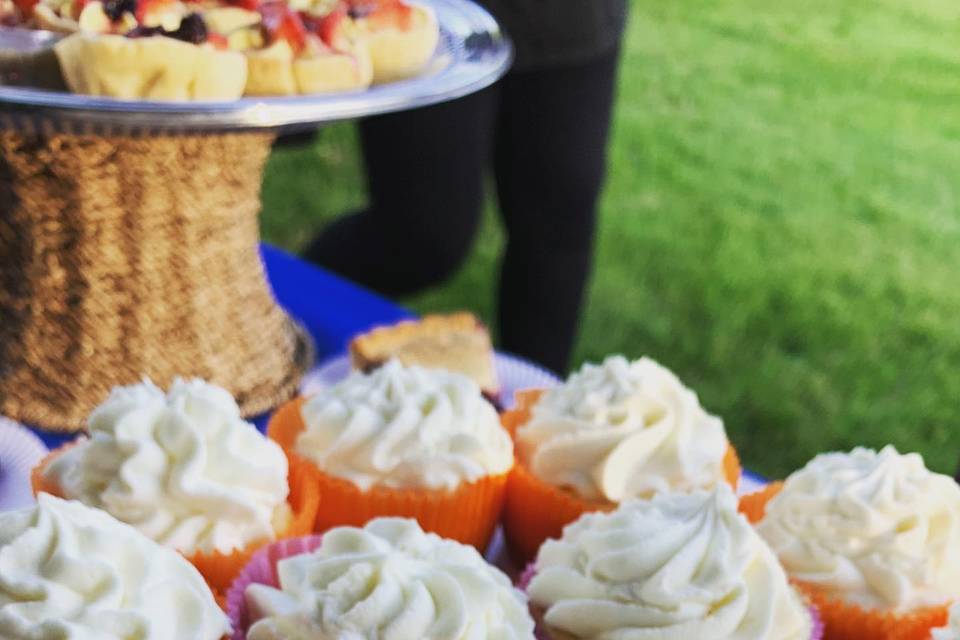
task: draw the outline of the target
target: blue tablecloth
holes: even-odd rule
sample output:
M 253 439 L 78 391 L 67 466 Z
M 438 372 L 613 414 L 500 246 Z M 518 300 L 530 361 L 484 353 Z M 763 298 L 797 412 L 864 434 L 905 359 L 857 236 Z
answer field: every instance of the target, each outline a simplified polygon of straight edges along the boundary
M 413 316 L 411 312 L 377 295 L 328 272 L 313 266 L 275 247 L 262 245 L 262 254 L 268 277 L 278 301 L 310 334 L 316 345 L 318 360 L 344 352 L 352 336 L 376 325 L 390 323 Z M 36 432 L 48 447 L 55 448 L 73 437 L 37 430 Z M 268 416 L 261 416 L 255 421 L 262 429 Z

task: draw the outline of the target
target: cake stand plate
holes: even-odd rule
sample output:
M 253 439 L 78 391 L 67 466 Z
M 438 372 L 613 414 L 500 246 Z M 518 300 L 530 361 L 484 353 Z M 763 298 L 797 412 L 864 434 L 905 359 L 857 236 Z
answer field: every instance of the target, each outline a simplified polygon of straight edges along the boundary
M 243 98 L 235 101 L 201 102 L 129 101 L 0 85 L 0 109 L 27 117 L 97 129 L 122 130 L 211 131 L 308 128 L 332 122 L 410 109 L 448 101 L 481 90 L 494 82 L 506 72 L 512 59 L 512 46 L 495 21 L 485 10 L 467 0 L 423 0 L 435 10 L 441 29 L 440 43 L 427 69 L 415 78 L 379 85 L 366 90 L 325 95 L 287 97 Z

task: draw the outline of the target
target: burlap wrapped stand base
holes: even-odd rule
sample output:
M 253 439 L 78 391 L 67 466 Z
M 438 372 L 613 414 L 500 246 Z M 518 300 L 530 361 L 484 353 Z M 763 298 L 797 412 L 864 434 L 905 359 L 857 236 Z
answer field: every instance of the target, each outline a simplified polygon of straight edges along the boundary
M 76 430 L 115 385 L 136 383 L 146 375 L 164 388 L 177 376 L 200 376 L 232 391 L 247 416 L 270 410 L 293 395 L 311 357 L 308 340 L 276 304 L 266 280 L 258 250 L 261 176 L 274 136 L 262 133 L 226 133 L 195 135 L 93 135 L 8 127 L 0 130 L 0 414 L 53 430 Z

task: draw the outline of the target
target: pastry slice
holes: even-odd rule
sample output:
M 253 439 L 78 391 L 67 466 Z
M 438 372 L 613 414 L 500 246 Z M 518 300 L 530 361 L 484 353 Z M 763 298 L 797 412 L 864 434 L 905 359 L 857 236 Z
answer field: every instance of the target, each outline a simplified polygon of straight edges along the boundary
M 490 336 L 484 324 L 471 314 L 463 312 L 450 315 L 429 315 L 419 320 L 401 322 L 394 325 L 376 328 L 353 339 L 349 348 L 352 365 L 359 370 L 370 371 L 395 358 L 408 365 L 414 364 L 430 368 L 440 368 L 466 375 L 475 381 L 490 399 L 496 401 L 499 394 L 499 384 L 495 372 L 493 351 Z

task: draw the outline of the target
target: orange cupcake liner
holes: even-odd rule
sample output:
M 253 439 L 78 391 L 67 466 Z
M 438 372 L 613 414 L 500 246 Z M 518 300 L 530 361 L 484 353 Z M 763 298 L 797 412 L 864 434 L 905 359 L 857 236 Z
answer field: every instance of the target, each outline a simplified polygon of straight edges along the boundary
M 745 515 L 751 524 L 755 524 L 761 521 L 765 515 L 768 502 L 774 498 L 783 489 L 783 481 L 777 481 L 768 484 L 763 488 L 756 492 L 742 496 L 740 499 L 738 509 L 741 514 Z
M 311 533 L 321 499 L 315 484 L 311 482 L 302 469 L 289 465 L 288 472 L 289 495 L 287 501 L 291 511 L 290 518 L 285 529 L 276 532 L 275 540 L 261 540 L 229 553 L 212 552 L 208 553 L 198 552 L 184 556 L 200 571 L 219 599 L 223 596 L 232 583 L 249 561 L 255 552 L 265 545 L 276 540 L 299 537 Z
M 833 596 L 815 585 L 794 579 L 793 584 L 819 609 L 825 629 L 824 640 L 930 640 L 931 630 L 946 625 L 949 611 L 949 604 L 919 608 L 904 613 L 867 609 Z M 739 509 L 753 525 L 760 522 L 765 515 L 767 505 L 783 488 L 783 482 L 774 482 L 757 492 L 741 497 Z
M 60 456 L 73 447 L 79 444 L 82 440 L 73 441 L 51 451 L 38 463 L 32 469 L 30 478 L 32 491 L 35 497 L 42 493 L 46 493 L 59 498 L 64 498 L 60 485 L 54 480 L 46 477 L 44 474 L 49 465 Z
M 409 517 L 416 519 L 424 530 L 473 546 L 483 553 L 491 539 L 502 510 L 509 473 L 488 476 L 474 482 L 464 483 L 454 490 L 402 489 L 375 487 L 365 491 L 348 480 L 325 473 L 314 464 L 294 451 L 297 436 L 305 427 L 300 410 L 305 399 L 300 398 L 287 403 L 274 414 L 268 426 L 268 435 L 285 449 L 292 468 L 302 469 L 304 473 L 317 488 L 324 506 L 318 511 L 314 531 L 321 533 L 335 526 L 363 526 L 371 519 L 383 516 Z
M 564 526 L 576 520 L 585 513 L 612 510 L 617 505 L 607 502 L 595 502 L 582 499 L 567 491 L 540 480 L 518 462 L 509 476 L 503 519 L 504 534 L 511 554 L 518 566 L 524 566 L 533 559 L 543 542 L 550 538 L 559 538 Z
M 611 510 L 618 506 L 614 503 L 586 500 L 562 488 L 557 487 L 539 479 L 518 460 L 509 478 L 503 518 L 504 531 L 511 554 L 516 562 L 524 566 L 533 559 L 543 542 L 551 538 L 559 538 L 564 526 L 576 520 L 585 513 Z M 541 389 L 532 389 L 516 393 L 515 408 L 502 414 L 501 422 L 514 439 L 517 429 L 530 419 L 531 411 L 545 391 Z M 735 449 L 731 444 L 727 449 L 722 463 L 724 479 L 736 490 L 742 471 L 740 461 Z
M 214 552 L 198 552 L 182 555 L 196 567 L 212 590 L 217 601 L 221 602 L 226 591 L 232 582 L 257 550 L 272 540 L 265 539 L 248 544 L 245 548 L 228 553 Z M 284 530 L 276 532 L 276 540 L 306 535 L 312 532 L 320 501 L 320 497 L 315 484 L 304 480 L 302 470 L 295 469 L 291 466 L 288 471 L 288 479 L 290 490 L 287 501 L 291 511 L 288 523 Z M 65 499 L 61 487 L 54 481 L 44 476 L 44 472 L 48 465 L 67 450 L 78 443 L 74 442 L 63 446 L 49 453 L 31 472 L 31 483 L 35 495 L 44 492 Z
M 949 604 L 920 608 L 902 613 L 865 609 L 831 596 L 812 585 L 798 581 L 794 581 L 796 588 L 806 595 L 819 610 L 825 627 L 824 640 L 930 640 L 931 630 L 948 624 Z

